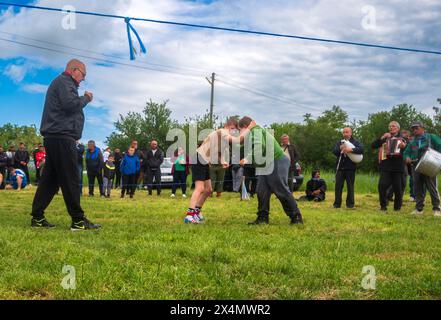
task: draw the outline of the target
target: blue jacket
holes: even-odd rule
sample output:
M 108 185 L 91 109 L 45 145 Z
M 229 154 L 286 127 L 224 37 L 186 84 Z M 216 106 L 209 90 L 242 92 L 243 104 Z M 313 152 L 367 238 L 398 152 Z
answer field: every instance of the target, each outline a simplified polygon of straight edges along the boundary
M 140 162 L 139 157 L 135 155 L 131 156 L 127 154 L 126 154 L 123 159 L 120 165 L 120 170 L 123 175 L 125 175 L 136 174 L 140 169 Z

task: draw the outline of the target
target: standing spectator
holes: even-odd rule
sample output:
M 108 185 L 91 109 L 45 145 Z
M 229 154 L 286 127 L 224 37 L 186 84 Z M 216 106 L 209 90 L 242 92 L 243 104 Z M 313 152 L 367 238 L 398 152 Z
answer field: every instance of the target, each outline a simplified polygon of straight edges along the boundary
M 312 172 L 312 179 L 307 182 L 306 189 L 305 191 L 306 195 L 304 198 L 305 199 L 309 201 L 314 201 L 318 202 L 323 201 L 325 200 L 327 187 L 326 182 L 325 180 L 321 178 L 320 172 L 321 171 L 317 169 Z M 303 197 L 299 198 L 303 201 Z
M 10 168 L 11 176 L 12 188 L 15 190 L 20 191 L 20 190 L 25 188 L 27 185 L 28 184 L 26 175 L 24 171 L 20 169 L 12 168 L 13 167 Z
M 0 189 L 4 189 L 5 185 L 6 172 L 7 168 L 8 159 L 7 155 L 2 146 L 0 146 Z
M 299 161 L 300 157 L 297 147 L 293 144 L 290 143 L 290 138 L 287 134 L 283 134 L 281 137 L 281 146 L 285 154 L 290 160 L 290 166 L 288 174 L 288 185 L 291 192 L 295 191 L 294 190 L 294 181 L 293 183 L 296 167 L 296 163 Z
M 15 167 L 15 148 L 12 144 L 11 146 L 9 146 L 7 153 L 6 151 L 7 157 L 7 168 Z M 6 183 L 9 183 L 11 180 L 10 170 L 7 170 Z
M 111 151 L 110 147 L 107 147 L 103 153 L 103 161 L 104 163 L 107 162 L 109 155 L 110 157 Z
M 350 209 L 354 208 L 355 204 L 354 193 L 354 187 L 355 179 L 356 165 L 347 155 L 348 153 L 361 154 L 363 153 L 363 146 L 352 137 L 352 129 L 348 127 L 344 127 L 342 134 L 344 140 L 341 140 L 336 143 L 333 150 L 334 155 L 337 157 L 336 164 L 335 189 L 335 200 L 333 206 L 335 208 L 340 208 L 342 201 L 342 193 L 345 180 L 346 182 L 347 188 L 346 207 Z M 353 144 L 354 148 L 347 147 L 344 142 L 346 140 Z
M 113 181 L 115 176 L 115 172 L 114 155 L 110 154 L 107 161 L 105 162 L 103 172 L 103 185 L 104 193 L 106 198 L 110 198 L 111 189 L 113 184 Z
M 243 148 L 237 149 L 232 146 L 231 159 L 231 165 L 232 183 L 233 191 L 238 193 L 241 189 L 242 184 L 244 175 L 244 167 L 240 166 L 240 162 L 241 156 L 243 153 Z
M 253 198 L 255 193 L 256 193 L 257 182 L 256 169 L 254 165 L 252 164 L 246 164 L 243 166 L 244 170 L 245 182 L 245 186 L 249 195 Z
M 97 179 L 99 187 L 100 196 L 104 198 L 103 181 L 102 173 L 103 165 L 103 156 L 101 152 L 100 148 L 96 147 L 95 142 L 91 139 L 88 143 L 88 147 L 86 153 L 86 164 L 88 180 L 89 188 L 89 197 L 93 197 L 94 193 L 95 179 Z
M 187 176 L 189 173 L 189 160 L 188 156 L 186 156 L 183 148 L 179 147 L 176 151 L 173 159 L 172 160 L 173 164 L 172 169 L 173 180 L 171 197 L 175 197 L 175 194 L 178 187 L 181 187 L 182 191 L 182 197 L 186 199 L 186 190 L 187 186 L 186 182 L 187 180 Z
M 38 182 L 39 183 L 42 171 L 45 161 L 46 154 L 45 150 L 44 145 L 40 144 L 38 147 L 38 151 L 34 154 L 34 160 L 36 171 L 36 183 L 38 186 Z
M 137 185 L 136 176 L 140 169 L 140 162 L 139 157 L 135 155 L 135 147 L 129 147 L 126 154 L 125 154 L 121 163 L 120 168 L 122 176 L 121 198 L 124 198 L 126 191 L 130 196 L 130 198 L 133 198 Z
M 79 183 L 80 189 L 80 194 L 82 197 L 83 191 L 83 180 L 84 162 L 84 158 L 85 146 L 78 140 L 76 141 L 77 157 L 77 166 L 80 184 Z
M 81 138 L 84 122 L 83 108 L 93 99 L 93 94 L 86 91 L 84 96 L 79 97 L 78 92 L 79 83 L 86 77 L 86 66 L 81 61 L 74 59 L 69 61 L 64 72 L 52 81 L 47 91 L 40 130 L 44 138 L 44 144 L 47 155 L 44 170 L 33 201 L 32 210 L 33 219 L 31 223 L 32 227 L 55 227 L 44 218 L 44 211 L 52 200 L 59 187 L 61 187 L 65 204 L 72 219 L 71 231 L 101 228 L 101 226 L 92 223 L 86 218 L 80 204 L 79 180 L 77 168 L 77 155 L 75 147 L 75 141 Z
M 118 189 L 121 185 L 121 176 L 120 165 L 122 160 L 122 156 L 121 152 L 119 148 L 117 148 L 114 150 L 114 154 L 115 172 L 115 189 Z
M 400 130 L 400 125 L 395 121 L 389 122 L 389 132 L 384 133 L 381 137 L 372 143 L 372 148 L 379 149 L 378 156 L 380 175 L 378 186 L 380 205 L 380 210 L 387 211 L 388 197 L 388 190 L 392 185 L 394 197 L 394 210 L 399 211 L 402 205 L 403 187 L 403 178 L 404 168 L 403 153 L 406 146 L 406 141 L 401 137 Z M 390 150 L 395 142 L 399 144 L 399 152 L 395 153 Z
M 30 158 L 29 152 L 25 149 L 25 145 L 22 141 L 19 145 L 19 149 L 16 151 L 14 159 L 15 164 L 15 168 L 22 170 L 26 175 L 27 182 L 30 186 L 30 178 L 29 174 L 28 165 Z
M 409 143 L 404 152 L 404 157 L 407 164 L 413 163 L 415 167 L 425 152 L 429 147 L 441 152 L 441 139 L 435 134 L 426 133 L 424 126 L 421 122 L 417 121 L 412 124 L 411 128 L 415 138 Z M 415 210 L 411 213 L 421 215 L 423 212 L 425 197 L 425 193 L 424 186 L 428 192 L 429 191 L 431 198 L 433 213 L 434 216 L 441 216 L 440 203 L 440 199 L 438 189 L 438 185 L 437 176 L 433 177 L 429 177 L 415 170 L 413 172 L 413 184 L 416 201 Z
M 156 185 L 157 193 L 158 197 L 161 193 L 161 169 L 160 167 L 164 160 L 164 156 L 162 151 L 158 147 L 158 143 L 155 139 L 150 142 L 150 149 L 147 153 L 145 158 L 147 167 L 147 180 L 148 194 L 152 196 L 152 191 L 153 185 Z
M 140 168 L 136 174 L 136 181 L 135 183 L 137 189 L 138 187 L 138 186 L 141 174 L 141 167 L 145 166 L 144 165 L 144 155 L 138 148 L 138 142 L 135 140 L 134 139 L 131 143 L 130 147 L 133 148 L 134 148 L 134 155 L 139 158 L 138 159 L 140 163 Z
M 212 192 L 211 196 L 213 196 L 213 192 L 216 191 L 216 197 L 220 198 L 223 191 L 223 188 L 226 169 L 229 167 L 222 164 L 218 163 L 216 164 L 210 164 L 209 171 L 210 178 L 212 186 Z

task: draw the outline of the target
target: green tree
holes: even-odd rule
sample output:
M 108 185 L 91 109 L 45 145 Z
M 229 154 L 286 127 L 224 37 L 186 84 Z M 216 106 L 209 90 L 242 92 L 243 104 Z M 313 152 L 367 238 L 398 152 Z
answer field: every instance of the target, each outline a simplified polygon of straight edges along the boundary
M 39 134 L 35 125 L 27 126 L 19 126 L 8 123 L 0 127 L 0 144 L 5 150 L 12 145 L 17 147 L 20 142 L 25 143 L 26 149 L 30 152 L 41 143 L 43 139 Z
M 170 128 L 179 126 L 177 121 L 171 119 L 172 112 L 167 106 L 167 100 L 161 103 L 157 103 L 150 100 L 141 113 L 134 112 L 130 112 L 126 115 L 119 115 L 119 119 L 114 123 L 116 131 L 112 133 L 107 139 L 107 144 L 113 149 L 117 147 L 125 150 L 130 144 L 132 140 L 137 140 L 141 149 L 149 148 L 149 144 L 152 139 L 156 139 L 160 148 L 167 149 L 171 142 L 167 142 L 166 139 L 167 134 Z

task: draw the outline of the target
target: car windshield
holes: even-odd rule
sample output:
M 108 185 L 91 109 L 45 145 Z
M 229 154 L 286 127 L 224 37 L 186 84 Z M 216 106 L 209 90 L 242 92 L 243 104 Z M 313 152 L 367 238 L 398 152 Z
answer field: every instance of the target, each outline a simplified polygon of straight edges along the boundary
M 161 168 L 172 168 L 172 163 L 170 158 L 164 158 L 164 162 L 162 163 Z

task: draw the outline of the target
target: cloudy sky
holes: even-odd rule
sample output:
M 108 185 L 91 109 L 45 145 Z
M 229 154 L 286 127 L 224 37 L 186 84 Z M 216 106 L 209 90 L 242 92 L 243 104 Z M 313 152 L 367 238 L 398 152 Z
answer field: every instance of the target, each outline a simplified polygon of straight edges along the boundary
M 87 79 L 80 87 L 80 92 L 87 90 L 94 92 L 95 101 L 86 108 L 86 124 L 82 140 L 95 139 L 101 146 L 113 128 L 113 123 L 120 113 L 142 110 L 147 100 L 163 101 L 168 99 L 175 119 L 183 121 L 185 117 L 201 114 L 209 107 L 210 88 L 205 78 L 214 72 L 219 76 L 215 88 L 215 112 L 222 117 L 234 114 L 253 116 L 262 124 L 285 121 L 301 121 L 305 112 L 317 115 L 334 104 L 339 105 L 349 113 L 351 119 L 365 119 L 369 113 L 386 109 L 403 102 L 413 104 L 420 110 L 429 112 L 441 94 L 441 56 L 367 48 L 182 27 L 132 21 L 148 50 L 148 54 L 130 62 L 125 24 L 123 20 L 76 15 L 74 29 L 63 28 L 67 16 L 61 13 L 0 6 L 0 125 L 6 123 L 39 125 L 47 86 L 63 69 L 67 60 L 79 56 L 88 64 Z M 241 1 L 117 0 L 78 1 L 50 0 L 26 1 L 8 0 L 14 2 L 61 8 L 66 5 L 74 6 L 78 11 L 90 11 L 136 17 L 183 22 L 350 41 L 356 41 L 441 51 L 441 2 L 437 0 L 392 0 L 388 1 L 358 0 Z M 26 46 L 5 41 L 5 39 L 32 45 Z M 55 52 L 43 48 L 64 52 Z

